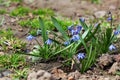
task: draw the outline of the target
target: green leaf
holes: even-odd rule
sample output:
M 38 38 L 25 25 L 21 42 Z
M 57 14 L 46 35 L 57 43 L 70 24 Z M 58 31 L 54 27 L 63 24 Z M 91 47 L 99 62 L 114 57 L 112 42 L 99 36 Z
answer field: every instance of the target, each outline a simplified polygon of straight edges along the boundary
M 82 38 L 84 40 L 86 36 L 87 36 L 90 31 L 89 29 L 83 33 Z M 81 40 L 78 41 L 78 42 L 73 49 L 73 50 L 77 49 L 80 45 L 81 44 Z
M 59 23 L 56 18 L 52 17 L 51 18 L 54 25 L 57 29 L 62 35 L 66 41 L 70 39 L 69 38 L 66 33 L 63 29 Z
M 0 23 L 0 25 L 1 27 L 4 21 L 4 17 L 2 17 L 2 19 Z
M 65 50 L 66 50 L 71 47 L 74 43 L 73 41 L 73 43 L 61 50 L 56 52 L 56 53 L 53 54 L 55 55 Z
M 82 20 L 79 20 L 81 25 L 82 25 L 82 26 L 86 31 L 88 28 L 88 27 L 86 23 L 81 21 Z
M 97 32 L 100 27 L 100 24 L 98 24 L 98 25 L 94 30 L 92 33 L 90 30 L 90 34 L 86 40 L 87 41 L 88 41 L 92 38 L 96 39 L 96 37 L 94 36 Z
M 120 24 L 119 24 L 116 30 L 120 31 Z
M 42 36 L 44 44 L 45 45 L 46 45 L 45 42 L 48 38 L 47 33 L 47 31 L 44 25 L 44 23 L 41 17 L 39 17 L 40 27 L 42 31 Z

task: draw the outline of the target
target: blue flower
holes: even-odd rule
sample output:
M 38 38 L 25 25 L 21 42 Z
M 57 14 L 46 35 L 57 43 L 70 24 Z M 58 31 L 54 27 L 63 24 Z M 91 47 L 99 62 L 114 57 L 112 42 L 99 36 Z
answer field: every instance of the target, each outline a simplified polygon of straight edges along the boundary
M 65 41 L 64 44 L 66 46 L 68 46 L 70 43 L 70 41 Z
M 116 35 L 120 34 L 120 31 L 116 30 L 115 32 L 114 30 L 114 35 Z
M 94 27 L 98 27 L 99 23 L 96 23 L 94 26 Z
M 79 40 L 80 38 L 81 37 L 77 34 L 78 35 L 73 35 L 71 39 L 71 41 L 75 41 L 74 42 Z
M 82 26 L 77 25 L 79 26 L 77 26 L 77 31 L 80 32 L 82 30 Z
M 112 17 L 108 17 L 107 20 L 110 21 L 112 20 Z
M 84 17 L 80 17 L 80 19 L 78 19 L 82 22 L 85 22 L 85 18 Z
M 35 39 L 35 37 L 31 35 L 27 36 L 26 39 L 30 41 L 34 39 Z
M 72 35 L 77 35 L 79 33 L 77 29 L 73 29 L 71 32 Z
M 52 44 L 53 41 L 50 39 L 48 39 L 48 40 L 44 42 L 48 45 Z
M 85 54 L 83 53 L 78 53 L 77 57 L 80 61 L 80 59 L 84 59 L 85 58 Z
M 116 47 L 114 45 L 110 45 L 109 48 L 110 51 L 115 50 L 116 50 Z
M 68 26 L 68 30 L 71 32 L 73 29 L 73 24 L 72 26 Z

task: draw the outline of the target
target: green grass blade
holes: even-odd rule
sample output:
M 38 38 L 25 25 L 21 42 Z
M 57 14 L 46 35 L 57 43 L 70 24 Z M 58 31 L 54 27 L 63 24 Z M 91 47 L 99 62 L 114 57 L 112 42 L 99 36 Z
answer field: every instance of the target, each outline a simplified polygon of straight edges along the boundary
M 88 27 L 86 23 L 81 21 L 82 20 L 79 20 L 81 25 L 82 25 L 82 26 L 86 31 L 88 28 Z
M 0 23 L 0 25 L 1 27 L 4 21 L 4 17 L 2 17 L 2 19 Z
M 86 36 L 87 36 L 90 31 L 89 28 L 88 30 L 84 32 L 82 36 L 81 36 L 83 40 L 84 40 Z M 81 42 L 81 41 L 80 39 L 74 48 L 74 50 L 78 48 L 80 46 Z
M 45 42 L 48 38 L 47 33 L 46 27 L 45 29 L 44 23 L 41 17 L 39 17 L 40 27 L 42 31 L 42 36 L 44 44 L 45 46 Z
M 63 29 L 59 23 L 56 18 L 52 17 L 51 18 L 54 25 L 57 29 L 62 35 L 66 41 L 69 40 L 69 39 L 66 33 Z
M 59 51 L 58 51 L 55 53 L 53 54 L 55 55 L 65 50 L 66 50 L 71 47 L 74 43 L 71 44 L 63 49 Z

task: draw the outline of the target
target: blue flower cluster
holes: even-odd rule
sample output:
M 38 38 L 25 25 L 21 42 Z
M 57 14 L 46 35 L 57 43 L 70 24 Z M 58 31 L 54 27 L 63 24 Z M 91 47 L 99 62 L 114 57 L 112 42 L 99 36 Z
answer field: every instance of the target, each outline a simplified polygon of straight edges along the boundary
M 115 30 L 114 33 L 114 35 L 116 35 L 120 34 L 120 30 Z
M 68 30 L 72 36 L 70 40 L 69 41 L 65 41 L 64 44 L 66 46 L 68 46 L 71 42 L 75 42 L 79 40 L 80 38 L 80 36 L 79 36 L 81 29 L 82 31 L 82 26 L 77 25 L 79 26 L 72 26 L 74 25 L 70 26 L 69 25 Z

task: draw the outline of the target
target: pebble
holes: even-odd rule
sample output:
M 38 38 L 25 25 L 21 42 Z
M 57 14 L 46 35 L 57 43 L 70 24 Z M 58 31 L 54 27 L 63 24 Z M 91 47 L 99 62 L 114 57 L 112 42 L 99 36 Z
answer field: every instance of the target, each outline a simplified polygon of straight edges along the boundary
M 3 77 L 1 73 L 0 74 L 0 78 L 2 78 Z
M 105 16 L 107 12 L 105 11 L 98 11 L 94 13 L 95 17 L 97 18 L 101 18 Z
M 35 71 L 29 74 L 27 80 L 55 80 L 53 79 L 52 79 L 52 75 L 46 71 L 44 70 L 38 70 L 40 71 L 36 72 Z
M 2 71 L 3 76 L 8 76 L 13 73 L 10 72 L 12 71 L 7 70 L 3 72 Z
M 98 65 L 103 69 L 107 66 L 109 66 L 112 62 L 113 64 L 113 59 L 111 55 L 107 54 L 103 54 L 99 59 L 98 61 Z
M 0 52 L 0 55 L 4 55 L 4 52 Z
M 0 80 L 11 80 L 13 79 L 6 77 L 2 77 L 4 78 L 0 78 Z
M 115 10 L 116 8 L 116 6 L 112 5 L 110 5 L 109 8 L 111 10 Z
M 116 70 L 119 70 L 120 66 L 119 68 L 119 63 L 117 62 L 115 62 L 109 70 L 108 73 L 110 74 L 114 74 L 118 71 Z

